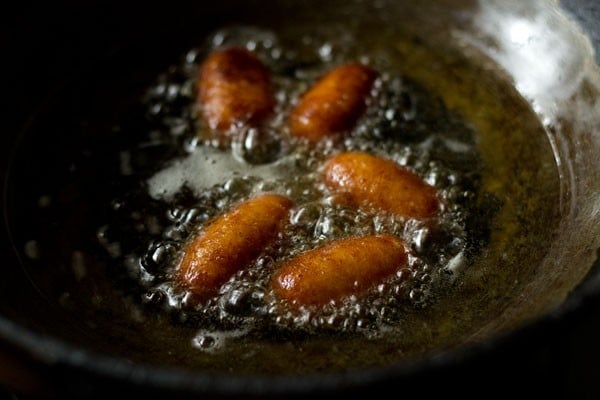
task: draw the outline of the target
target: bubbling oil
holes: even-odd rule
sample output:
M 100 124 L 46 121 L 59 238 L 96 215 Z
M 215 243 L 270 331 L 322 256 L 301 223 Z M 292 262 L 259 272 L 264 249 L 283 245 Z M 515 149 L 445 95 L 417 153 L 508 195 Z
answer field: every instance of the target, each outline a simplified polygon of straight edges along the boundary
M 479 156 L 476 149 L 474 128 L 424 89 L 403 76 L 381 57 L 350 51 L 343 36 L 335 39 L 304 35 L 299 48 L 287 48 L 274 33 L 256 28 L 234 27 L 215 32 L 204 44 L 187 52 L 180 62 L 158 77 L 141 100 L 144 112 L 131 118 L 146 130 L 145 139 L 121 157 L 121 174 L 139 176 L 139 185 L 113 199 L 114 224 L 103 225 L 97 235 L 108 254 L 126 268 L 118 275 L 124 290 L 146 307 L 171 315 L 174 322 L 199 328 L 191 343 L 200 350 L 213 351 L 227 341 L 268 331 L 288 334 L 361 333 L 371 337 L 400 324 L 406 310 L 423 308 L 439 300 L 449 284 L 460 277 L 463 254 L 472 243 L 469 223 L 474 213 L 472 201 L 478 189 Z M 351 296 L 318 308 L 292 309 L 269 290 L 269 279 L 280 264 L 296 255 L 336 239 L 386 232 L 403 238 L 410 248 L 409 265 L 399 268 L 395 276 L 374 287 L 364 297 Z M 172 281 L 184 245 L 209 221 L 244 200 L 267 191 L 288 196 L 295 202 L 285 229 L 274 244 L 222 286 L 217 295 L 203 304 L 192 304 L 187 293 Z M 195 80 L 201 60 L 215 48 L 236 45 L 255 52 L 271 71 L 276 94 L 275 115 L 261 128 L 234 127 L 234 139 L 225 145 L 214 137 L 200 118 L 200 108 L 195 102 Z M 354 209 L 336 205 L 334 197 L 319 180 L 320 168 L 328 157 L 342 151 L 363 151 L 390 159 L 418 174 L 438 190 L 444 207 L 434 224 L 398 217 L 375 210 Z M 287 115 L 302 93 L 321 75 L 342 62 L 359 61 L 371 64 L 381 74 L 374 85 L 365 114 L 341 142 L 326 141 L 312 148 L 292 138 L 286 125 Z M 123 240 L 119 232 L 124 224 L 128 231 L 139 233 L 137 240 Z M 125 136 L 127 127 L 117 126 Z

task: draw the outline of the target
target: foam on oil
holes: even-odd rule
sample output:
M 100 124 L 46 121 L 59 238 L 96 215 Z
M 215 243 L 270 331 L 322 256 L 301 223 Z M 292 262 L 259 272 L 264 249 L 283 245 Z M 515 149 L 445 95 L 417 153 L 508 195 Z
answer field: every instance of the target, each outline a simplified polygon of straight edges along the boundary
M 370 59 L 369 54 L 352 54 L 345 50 L 342 37 L 336 41 L 304 36 L 304 51 L 284 48 L 272 32 L 246 28 L 231 28 L 215 33 L 204 46 L 190 50 L 179 63 L 160 76 L 144 97 L 144 125 L 148 127 L 147 139 L 129 153 L 125 152 L 120 157 L 122 174 L 145 177 L 137 189 L 120 195 L 114 202 L 119 223 L 141 226 L 147 239 L 133 245 L 123 243 L 106 232 L 118 228 L 104 225 L 97 235 L 110 255 L 125 265 L 129 281 L 138 286 L 133 291 L 143 305 L 170 314 L 179 323 L 197 327 L 199 333 L 191 339 L 194 349 L 212 352 L 221 349 L 227 342 L 269 331 L 287 335 L 361 333 L 371 338 L 401 326 L 402 316 L 409 309 L 427 307 L 450 282 L 459 276 L 469 233 L 466 224 L 477 183 L 478 160 L 473 129 L 458 116 L 447 111 L 442 103 L 413 82 L 405 79 L 384 62 Z M 173 283 L 171 278 L 185 243 L 202 229 L 203 223 L 221 214 L 239 202 L 262 192 L 275 192 L 291 197 L 295 204 L 286 229 L 275 244 L 221 287 L 217 296 L 200 305 L 188 304 L 187 294 Z M 317 309 L 309 308 L 291 309 L 268 290 L 269 279 L 280 263 L 300 253 L 335 239 L 384 232 L 402 237 L 411 247 L 409 265 L 398 269 L 396 276 L 378 285 L 363 297 L 352 296 Z M 412 170 L 438 189 L 445 206 L 436 224 L 431 227 L 416 220 L 398 218 L 381 212 L 346 208 L 335 205 L 329 192 L 318 180 L 320 166 L 327 157 L 339 151 L 365 151 L 392 160 Z M 194 85 L 199 64 L 212 49 L 229 45 L 242 46 L 256 53 L 273 72 L 277 103 L 274 117 L 262 128 L 235 127 L 235 139 L 226 146 L 214 140 L 199 116 L 199 106 L 195 103 Z M 371 63 L 380 73 L 364 116 L 341 143 L 325 142 L 313 149 L 291 139 L 286 126 L 287 113 L 301 95 L 319 75 L 341 63 L 357 60 Z M 147 171 L 135 171 L 129 160 L 155 146 L 167 146 L 172 150 L 158 160 L 152 159 Z

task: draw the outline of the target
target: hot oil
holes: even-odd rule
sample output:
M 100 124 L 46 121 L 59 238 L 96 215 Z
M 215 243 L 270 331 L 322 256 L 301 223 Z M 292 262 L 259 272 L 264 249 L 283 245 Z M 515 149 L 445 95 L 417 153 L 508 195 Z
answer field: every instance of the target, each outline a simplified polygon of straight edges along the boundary
M 140 94 L 118 81 L 121 92 L 112 87 L 75 95 L 72 109 L 84 108 L 91 94 L 102 106 L 79 127 L 63 127 L 72 110 L 42 119 L 28 149 L 50 148 L 73 155 L 73 161 L 65 160 L 66 179 L 60 180 L 59 162 L 47 162 L 48 151 L 40 149 L 38 176 L 26 174 L 18 193 L 35 203 L 16 202 L 24 265 L 36 287 L 71 320 L 72 327 L 59 332 L 98 351 L 145 363 L 214 371 L 280 374 L 344 370 L 397 363 L 471 342 L 515 300 L 535 275 L 557 225 L 559 183 L 553 153 L 539 119 L 503 74 L 466 48 L 454 47 L 438 29 L 412 25 L 408 14 L 404 25 L 386 20 L 387 11 L 371 26 L 347 21 L 329 24 L 277 24 L 265 15 L 267 29 L 230 27 L 219 31 L 144 83 Z M 410 268 L 400 268 L 397 277 L 378 285 L 363 298 L 349 298 L 321 309 L 293 312 L 271 295 L 265 283 L 284 259 L 339 237 L 388 231 L 405 239 L 411 248 Z M 185 292 L 173 284 L 172 275 L 185 244 L 210 220 L 247 198 L 262 192 L 277 192 L 295 199 L 288 230 L 258 260 L 228 281 L 207 305 L 186 304 Z M 277 93 L 276 116 L 260 129 L 240 129 L 239 139 L 227 146 L 214 140 L 196 115 L 194 79 L 199 65 L 211 49 L 230 43 L 256 51 L 272 71 Z M 446 205 L 434 227 L 368 210 L 355 210 L 333 205 L 331 194 L 317 181 L 319 168 L 327 156 L 343 150 L 365 150 L 405 165 L 438 189 Z M 343 141 L 308 149 L 290 139 L 285 124 L 290 107 L 317 77 L 335 65 L 348 61 L 367 62 L 381 73 L 365 115 Z M 129 76 L 137 77 L 147 64 L 142 57 Z M 113 119 L 109 113 L 116 97 L 123 105 Z M 20 159 L 28 167 L 38 159 L 26 152 Z M 110 63 L 121 78 L 125 64 Z
M 438 301 L 462 276 L 459 266 L 467 251 L 476 251 L 483 243 L 476 244 L 468 223 L 476 212 L 472 209 L 480 178 L 481 164 L 474 127 L 458 114 L 450 112 L 440 99 L 400 73 L 384 56 L 376 57 L 348 46 L 343 39 L 303 35 L 300 45 L 288 48 L 272 32 L 251 28 L 228 28 L 215 33 L 204 46 L 189 51 L 178 64 L 157 79 L 141 100 L 146 112 L 137 116 L 148 130 L 147 139 L 122 156 L 126 160 L 136 158 L 152 161 L 147 165 L 121 165 L 122 174 L 139 174 L 141 186 L 115 198 L 118 226 L 103 226 L 99 234 L 109 253 L 115 245 L 123 250 L 114 258 L 127 267 L 128 274 L 119 278 L 145 309 L 170 315 L 173 323 L 197 330 L 196 336 L 180 338 L 201 353 L 226 354 L 239 346 L 260 347 L 283 340 L 323 340 L 356 336 L 378 341 L 390 335 L 407 334 L 405 317 Z M 387 232 L 401 237 L 411 246 L 410 266 L 399 266 L 396 276 L 376 286 L 366 296 L 352 297 L 317 308 L 292 309 L 269 292 L 269 278 L 281 263 L 295 255 L 335 239 Z M 223 285 L 217 296 L 202 304 L 187 304 L 187 293 L 172 281 L 183 248 L 208 222 L 241 201 L 263 192 L 273 192 L 289 196 L 295 203 L 286 229 L 277 244 Z M 199 64 L 212 49 L 232 45 L 245 47 L 259 55 L 273 73 L 277 102 L 275 116 L 262 128 L 236 127 L 236 138 L 223 146 L 199 118 L 199 107 L 195 102 L 194 86 Z M 320 167 L 328 156 L 342 151 L 364 151 L 392 160 L 413 171 L 438 189 L 445 208 L 434 225 L 373 211 L 339 207 L 319 179 Z M 289 137 L 285 117 L 300 95 L 321 75 L 340 63 L 359 60 L 370 64 L 381 73 L 374 86 L 366 113 L 342 142 L 326 141 L 312 148 Z M 119 230 L 122 224 L 145 226 L 144 239 L 128 244 L 105 239 L 105 230 Z M 157 160 L 150 155 L 154 146 L 175 148 Z M 488 215 L 477 219 L 477 224 L 488 225 Z

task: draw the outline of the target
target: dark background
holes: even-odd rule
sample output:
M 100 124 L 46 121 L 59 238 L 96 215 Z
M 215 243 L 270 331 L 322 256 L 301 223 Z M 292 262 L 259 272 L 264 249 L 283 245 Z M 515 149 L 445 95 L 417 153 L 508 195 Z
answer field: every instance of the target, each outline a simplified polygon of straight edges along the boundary
M 590 294 L 571 301 L 548 320 L 525 328 L 517 335 L 485 349 L 476 355 L 464 355 L 469 361 L 452 367 L 442 367 L 432 370 L 431 376 L 416 378 L 410 385 L 417 388 L 421 385 L 424 393 L 436 390 L 443 394 L 471 395 L 489 397 L 532 395 L 536 398 L 600 399 L 600 299 L 597 288 L 600 282 L 600 264 L 596 263 L 583 293 Z M 113 1 L 109 2 L 90 1 L 32 2 L 23 1 L 11 4 L 14 10 L 2 12 L 0 18 L 0 40 L 2 83 L 2 125 L 4 130 L 17 131 L 25 124 L 30 114 L 57 85 L 99 61 L 109 48 L 131 24 L 156 24 L 161 15 L 147 15 L 132 5 L 126 6 Z M 596 0 L 562 0 L 562 4 L 581 24 L 595 43 L 596 49 L 600 49 L 600 2 Z M 8 389 L 0 387 L 0 400 L 16 398 Z M 376 388 L 371 392 L 354 394 L 367 395 L 378 393 Z M 396 394 L 402 393 L 403 387 L 400 383 Z

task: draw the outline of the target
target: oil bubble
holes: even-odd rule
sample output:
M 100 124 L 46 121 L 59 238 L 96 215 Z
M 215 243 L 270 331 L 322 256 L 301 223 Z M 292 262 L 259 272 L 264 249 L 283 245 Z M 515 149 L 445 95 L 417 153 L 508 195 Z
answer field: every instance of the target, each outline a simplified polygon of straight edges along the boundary
M 239 158 L 250 164 L 264 164 L 272 162 L 276 160 L 280 157 L 282 148 L 280 139 L 277 134 L 265 129 L 250 128 L 245 130 L 243 134 L 238 136 L 240 138 L 232 143 L 234 154 Z

